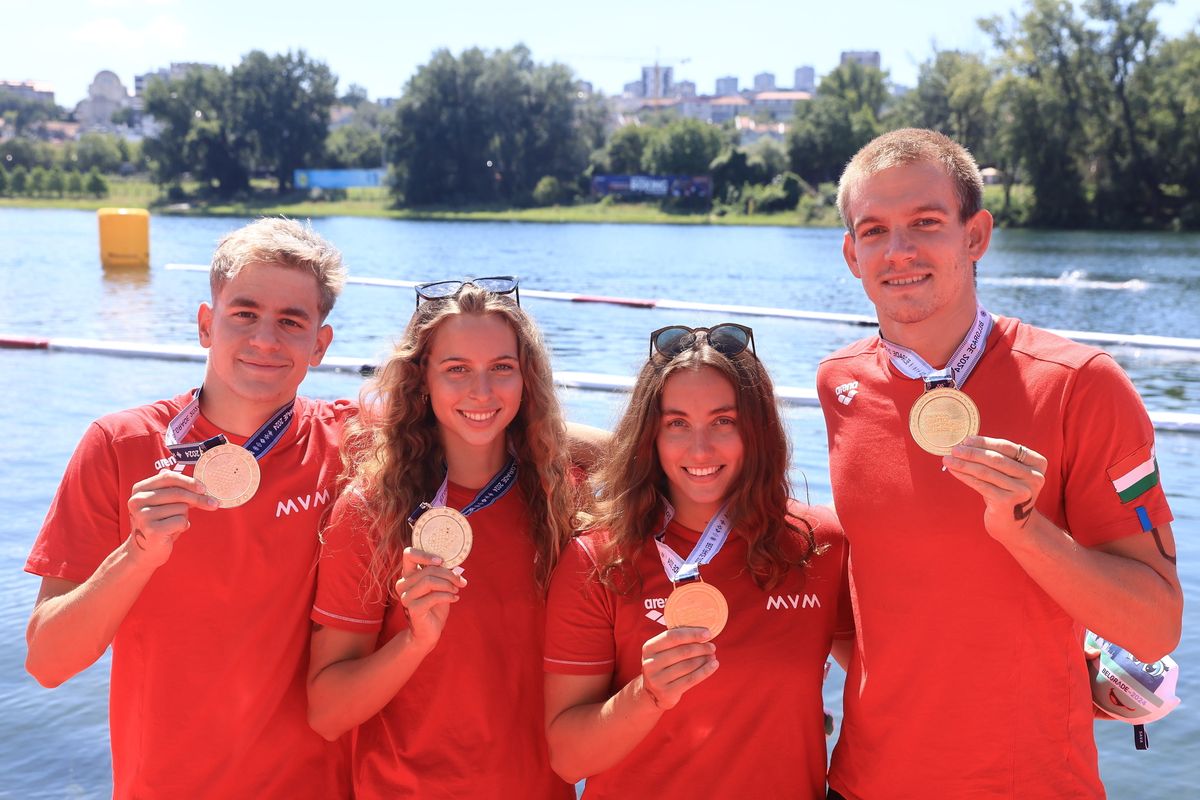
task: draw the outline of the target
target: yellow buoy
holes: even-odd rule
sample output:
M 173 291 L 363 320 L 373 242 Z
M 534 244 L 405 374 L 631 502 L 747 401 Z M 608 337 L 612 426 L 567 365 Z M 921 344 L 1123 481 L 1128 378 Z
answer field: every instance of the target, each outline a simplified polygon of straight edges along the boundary
M 117 208 L 102 208 L 98 210 L 100 257 L 103 268 L 149 268 L 149 213 L 143 209 Z

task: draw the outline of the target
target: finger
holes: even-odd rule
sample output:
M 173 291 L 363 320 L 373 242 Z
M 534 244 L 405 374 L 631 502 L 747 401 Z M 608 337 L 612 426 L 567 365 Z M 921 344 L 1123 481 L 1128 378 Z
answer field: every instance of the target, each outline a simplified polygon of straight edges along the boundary
M 666 663 L 655 661 L 644 665 L 643 674 L 656 686 L 665 686 L 703 667 L 708 663 L 716 660 L 716 655 L 710 652 L 679 660 L 673 663 Z
M 460 599 L 458 595 L 441 592 L 435 592 L 402 604 L 410 617 L 417 617 L 429 613 L 440 606 L 447 606 L 456 602 Z
M 206 494 L 206 487 L 200 481 L 195 478 L 173 470 L 164 469 L 156 474 L 134 484 L 132 488 L 137 491 L 176 487 L 185 489 L 201 495 Z
M 669 629 L 653 637 L 645 642 L 643 646 L 643 658 L 650 657 L 664 650 L 684 644 L 706 642 L 712 637 L 707 628 L 691 627 L 678 627 Z
M 419 599 L 424 596 L 438 593 L 449 595 L 458 595 L 458 586 L 444 581 L 423 581 L 419 578 L 412 582 L 402 578 L 396 584 L 396 590 L 401 602 L 405 604 Z
M 700 658 L 712 656 L 716 651 L 715 643 L 709 642 L 689 642 L 658 651 L 646 660 L 666 667 L 692 658 Z
M 984 451 L 990 451 L 1016 463 L 1040 472 L 1044 471 L 1049 461 L 1040 453 L 1024 445 L 1000 438 L 979 436 L 970 436 L 963 440 L 962 445 Z
M 706 659 L 697 664 L 694 664 L 693 668 L 682 673 L 670 680 L 662 686 L 663 691 L 668 694 L 681 695 L 712 675 L 719 667 L 719 662 L 715 657 Z
M 1043 479 L 1043 474 L 1028 464 L 1021 464 L 996 451 L 957 445 L 951 453 L 943 457 L 943 464 L 947 469 L 960 471 L 1002 487 L 1017 484 L 1028 485 L 1032 482 L 1037 483 Z
M 190 507 L 206 510 L 211 510 L 219 507 L 219 501 L 210 495 L 199 493 L 180 487 L 164 487 L 136 492 L 128 499 L 127 506 L 131 513 L 143 512 L 149 514 L 151 509 L 164 506 L 181 504 Z
M 414 572 L 420 567 L 439 566 L 443 563 L 443 559 L 438 556 L 414 548 L 410 546 L 404 549 L 402 556 L 402 574 L 408 574 Z

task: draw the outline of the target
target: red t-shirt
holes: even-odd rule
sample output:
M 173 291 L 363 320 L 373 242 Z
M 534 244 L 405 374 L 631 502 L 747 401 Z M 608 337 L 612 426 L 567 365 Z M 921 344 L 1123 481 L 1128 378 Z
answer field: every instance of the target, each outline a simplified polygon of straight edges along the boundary
M 693 800 L 698 797 L 825 797 L 826 760 L 822 697 L 823 670 L 834 637 L 851 637 L 851 616 L 846 589 L 846 551 L 840 524 L 828 508 L 812 507 L 799 514 L 814 524 L 817 541 L 830 547 L 802 568 L 790 570 L 780 584 L 766 592 L 757 586 L 746 570 L 746 540 L 734 532 L 716 557 L 701 569 L 702 579 L 722 591 L 729 605 L 729 623 L 714 641 L 720 669 L 684 695 L 679 704 L 665 713 L 651 732 L 618 764 L 586 780 L 585 798 L 653 797 L 659 800 Z M 665 630 L 662 610 L 672 589 L 652 539 L 648 538 L 634 564 L 641 579 L 624 594 L 607 589 L 596 577 L 596 552 L 605 534 L 589 534 L 571 542 L 554 575 L 549 599 L 545 671 L 573 675 L 611 675 L 613 693 L 640 674 L 642 644 Z M 682 558 L 690 553 L 701 534 L 672 521 L 664 539 Z
M 543 686 L 541 667 L 545 604 L 535 583 L 535 549 L 528 532 L 530 524 L 522 492 L 516 486 L 497 502 L 470 515 L 474 545 L 463 567 L 468 583 L 452 607 L 440 640 L 393 699 L 380 712 L 359 726 L 354 751 L 354 787 L 356 798 L 573 798 L 572 788 L 551 772 L 545 740 Z M 343 495 L 336 504 L 322 550 L 312 620 L 320 624 L 353 632 L 379 633 L 380 647 L 408 626 L 402 606 L 381 600 L 369 589 L 370 533 L 356 495 Z M 450 483 L 446 505 L 460 510 L 470 503 L 477 492 Z
M 984 499 L 942 469 L 942 460 L 919 449 L 908 432 L 908 413 L 924 386 L 896 371 L 876 338 L 867 339 L 828 357 L 818 369 L 818 388 L 828 428 L 832 485 L 837 509 L 851 545 L 851 582 L 858 642 L 846 682 L 843 728 L 831 761 L 830 786 L 848 798 L 969 797 L 1053 798 L 1102 797 L 1081 628 L 1027 574 L 983 526 Z M 1140 513 L 1154 526 L 1172 520 L 1160 484 L 1124 504 L 1113 483 L 1151 456 L 1154 432 L 1137 393 L 1115 362 L 1105 354 L 1006 318 L 999 318 L 989 338 L 985 354 L 963 388 L 979 407 L 982 435 L 1008 439 L 1045 455 L 1050 462 L 1036 508 L 1086 547 L 1141 532 Z
M 177 539 L 170 559 L 153 575 L 119 627 L 113 642 L 110 713 L 115 798 L 347 797 L 346 745 L 325 743 L 307 724 L 306 680 L 310 607 L 312 602 L 320 518 L 335 498 L 340 427 L 352 406 L 299 398 L 291 424 L 277 445 L 261 459 L 261 484 L 254 498 L 239 508 L 190 512 L 191 527 Z M 170 454 L 163 441 L 167 424 L 191 398 L 190 394 L 104 417 L 90 425 L 69 464 L 25 567 L 31 573 L 83 583 L 131 531 L 126 505 L 133 484 L 157 473 Z M 201 441 L 222 432 L 199 416 L 187 441 Z M 244 438 L 226 435 L 231 442 L 244 445 Z

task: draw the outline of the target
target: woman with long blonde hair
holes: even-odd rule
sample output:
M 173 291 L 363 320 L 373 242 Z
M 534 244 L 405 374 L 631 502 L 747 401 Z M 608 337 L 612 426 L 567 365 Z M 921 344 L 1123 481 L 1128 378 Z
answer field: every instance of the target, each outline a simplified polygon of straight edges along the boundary
M 319 561 L 308 684 L 310 725 L 330 740 L 356 728 L 353 770 L 356 797 L 439 796 L 568 798 L 572 790 L 550 771 L 541 721 L 542 691 L 540 668 L 547 582 L 560 553 L 569 538 L 574 501 L 563 417 L 554 391 L 548 353 L 535 324 L 514 299 L 516 280 L 503 277 L 439 282 L 418 287 L 418 307 L 393 353 L 362 392 L 360 418 L 346 432 L 347 487 L 333 508 Z
M 553 767 L 566 780 L 587 779 L 584 797 L 824 797 L 826 756 L 821 691 L 826 661 L 835 639 L 848 647 L 853 627 L 846 590 L 846 551 L 840 526 L 830 510 L 798 504 L 790 498 L 787 441 L 769 377 L 755 354 L 751 329 L 726 322 L 710 329 L 669 326 L 651 334 L 650 358 L 642 368 L 600 474 L 596 528 L 568 545 L 551 584 L 545 658 L 548 739 Z

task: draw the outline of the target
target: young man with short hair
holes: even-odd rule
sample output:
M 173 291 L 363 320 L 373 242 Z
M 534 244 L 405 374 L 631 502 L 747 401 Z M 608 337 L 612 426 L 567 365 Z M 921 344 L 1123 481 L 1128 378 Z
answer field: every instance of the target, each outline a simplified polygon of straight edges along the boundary
M 308 367 L 319 365 L 333 337 L 325 321 L 346 279 L 339 252 L 312 230 L 293 221 L 265 218 L 231 233 L 217 246 L 210 275 L 213 302 L 201 304 L 197 319 L 200 343 L 210 351 L 202 389 L 170 399 L 102 417 L 90 426 L 72 458 L 25 567 L 43 580 L 27 632 L 29 672 L 44 686 L 57 686 L 94 662 L 113 645 L 110 714 L 115 798 L 332 798 L 349 796 L 345 743 L 327 743 L 306 724 L 305 674 L 320 518 L 335 498 L 340 427 L 353 406 L 296 397 Z
M 842 175 L 838 203 L 847 228 L 843 256 L 877 310 L 880 332 L 824 359 L 816 379 L 828 429 L 832 485 L 837 511 L 848 536 L 857 639 L 845 686 L 843 729 L 831 760 L 830 796 L 847 798 L 984 797 L 1023 798 L 1103 797 L 1093 736 L 1089 676 L 1082 645 L 1085 627 L 1122 646 L 1144 661 L 1155 661 L 1178 644 L 1183 597 L 1176 571 L 1170 510 L 1158 479 L 1153 427 L 1129 379 L 1108 355 L 982 308 L 973 275 L 990 242 L 993 218 L 982 207 L 982 182 L 971 154 L 939 133 L 908 129 L 883 135 L 859 151 Z

